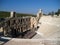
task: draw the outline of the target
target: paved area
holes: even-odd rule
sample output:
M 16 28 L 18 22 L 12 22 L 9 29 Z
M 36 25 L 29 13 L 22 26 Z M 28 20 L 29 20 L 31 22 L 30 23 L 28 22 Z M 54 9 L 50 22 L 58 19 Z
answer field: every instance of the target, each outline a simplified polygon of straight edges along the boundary
M 13 38 L 13 39 L 3 45 L 60 45 L 60 40 L 51 39 L 53 40 L 49 39 L 21 39 Z
M 33 39 L 35 40 L 29 39 L 12 39 L 12 40 L 6 43 L 5 45 L 44 45 L 41 41 L 43 40 L 37 40 Z
M 39 28 L 37 32 L 39 32 L 41 36 L 43 36 L 49 38 L 59 38 L 60 37 L 59 33 L 60 35 L 60 17 L 54 17 L 49 16 L 45 16 L 41 17 L 41 18 L 39 22 L 40 23 L 42 24 L 38 24 L 40 28 Z

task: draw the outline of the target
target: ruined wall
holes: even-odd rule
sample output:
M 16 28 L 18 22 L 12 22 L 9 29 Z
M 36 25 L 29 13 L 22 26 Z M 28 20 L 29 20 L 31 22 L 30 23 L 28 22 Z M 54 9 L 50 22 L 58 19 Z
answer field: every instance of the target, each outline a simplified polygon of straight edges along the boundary
M 9 33 L 10 34 L 14 32 L 15 30 L 16 32 L 14 33 L 19 33 L 17 32 L 21 33 L 31 29 L 30 24 L 31 26 L 30 18 L 28 17 L 23 17 L 25 18 L 21 17 L 17 18 L 19 17 L 15 18 L 10 18 L 9 20 L 5 21 L 3 28 L 4 28 L 4 35 L 7 35 Z

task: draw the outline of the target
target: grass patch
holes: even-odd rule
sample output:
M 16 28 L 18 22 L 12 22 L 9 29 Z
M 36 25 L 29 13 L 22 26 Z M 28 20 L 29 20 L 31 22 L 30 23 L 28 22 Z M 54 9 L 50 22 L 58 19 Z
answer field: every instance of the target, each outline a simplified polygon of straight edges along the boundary
M 10 16 L 10 12 L 0 11 L 0 18 L 5 18 Z M 17 17 L 27 16 L 31 16 L 36 17 L 36 15 L 30 14 L 28 14 L 16 13 Z

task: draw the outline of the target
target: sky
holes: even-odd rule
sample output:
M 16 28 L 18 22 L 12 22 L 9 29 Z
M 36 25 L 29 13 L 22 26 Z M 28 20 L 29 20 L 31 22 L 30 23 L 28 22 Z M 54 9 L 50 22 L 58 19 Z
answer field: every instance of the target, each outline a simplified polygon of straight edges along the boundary
M 54 12 L 58 10 L 59 8 L 60 10 L 60 6 L 59 3 L 60 5 L 60 0 L 0 0 L 0 11 L 10 11 L 8 12 L 13 11 L 14 11 L 18 13 L 23 13 L 34 14 L 38 14 L 36 13 L 40 10 L 38 9 L 42 9 L 43 13 L 48 13 L 52 11 L 54 11 Z

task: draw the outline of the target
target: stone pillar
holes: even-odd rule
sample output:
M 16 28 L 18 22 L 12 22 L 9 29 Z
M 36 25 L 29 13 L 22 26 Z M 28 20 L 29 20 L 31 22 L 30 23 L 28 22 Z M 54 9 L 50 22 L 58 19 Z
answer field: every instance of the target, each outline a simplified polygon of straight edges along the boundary
M 0 30 L 0 32 L 3 32 L 3 27 L 1 27 Z
M 43 14 L 41 8 L 37 14 L 37 19 L 40 19 Z
M 10 18 L 15 17 L 16 17 L 16 12 L 11 11 L 10 14 Z
M 37 14 L 37 15 L 36 19 L 38 25 L 39 21 L 43 14 L 41 8 Z
M 3 31 L 3 35 L 6 36 L 6 32 L 4 28 Z
M 43 14 L 41 9 L 40 9 L 37 14 L 36 21 L 36 25 L 37 27 L 38 23 L 41 23 L 39 21 Z

